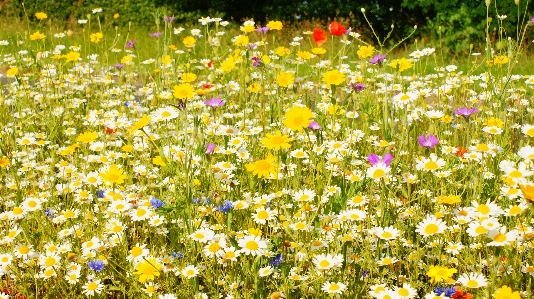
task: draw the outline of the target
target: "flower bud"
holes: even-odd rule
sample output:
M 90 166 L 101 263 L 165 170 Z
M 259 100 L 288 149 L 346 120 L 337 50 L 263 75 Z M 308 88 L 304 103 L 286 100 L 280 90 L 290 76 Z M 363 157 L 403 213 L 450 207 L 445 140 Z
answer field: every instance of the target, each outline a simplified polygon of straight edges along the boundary
M 365 13 L 365 8 L 361 8 L 361 12 L 364 13 Z
M 491 0 L 486 0 L 485 3 L 486 1 L 486 6 L 489 7 L 491 3 Z
M 520 1 L 521 0 L 515 0 L 515 4 L 518 5 L 519 5 Z

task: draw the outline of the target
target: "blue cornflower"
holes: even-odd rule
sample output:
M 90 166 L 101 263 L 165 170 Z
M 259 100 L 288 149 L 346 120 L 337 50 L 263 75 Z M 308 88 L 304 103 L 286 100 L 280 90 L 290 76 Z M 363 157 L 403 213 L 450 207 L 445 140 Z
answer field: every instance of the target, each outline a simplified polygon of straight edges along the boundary
M 95 192 L 97 193 L 96 194 L 98 198 L 104 198 L 105 192 L 104 190 L 99 190 Z
M 88 266 L 89 264 L 89 268 L 97 272 L 102 271 L 105 265 L 103 261 L 101 260 L 95 260 L 93 261 L 89 261 Z
M 215 207 L 215 210 L 220 212 L 225 213 L 229 211 L 229 210 L 233 208 L 233 203 L 231 201 L 227 200 L 225 200 L 225 202 L 221 205 Z
M 44 211 L 45 215 L 49 218 L 53 218 L 55 216 L 56 212 L 56 211 L 50 208 L 48 208 L 44 209 Z
M 454 286 L 450 287 L 447 287 L 445 290 L 445 296 L 450 297 L 452 297 L 456 292 L 456 287 Z
M 164 205 L 166 204 L 157 198 L 153 197 L 151 197 L 150 201 L 150 205 L 151 204 L 153 208 L 157 209 L 163 206 Z
M 438 296 L 439 296 L 445 292 L 445 288 L 443 287 L 437 287 L 434 291 L 434 293 Z
M 184 258 L 184 257 L 183 253 L 179 252 L 173 252 L 172 254 L 174 258 L 180 259 Z
M 282 262 L 282 254 L 280 253 L 279 252 L 276 256 L 270 259 L 270 265 L 274 268 L 278 268 L 279 266 Z

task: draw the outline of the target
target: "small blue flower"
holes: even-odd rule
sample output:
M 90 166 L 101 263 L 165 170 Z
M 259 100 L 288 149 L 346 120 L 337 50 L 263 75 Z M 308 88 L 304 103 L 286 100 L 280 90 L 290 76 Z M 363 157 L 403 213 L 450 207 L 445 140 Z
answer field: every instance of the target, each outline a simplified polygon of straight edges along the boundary
M 96 272 L 100 272 L 99 271 L 103 270 L 103 269 L 105 265 L 103 261 L 101 260 L 96 260 L 92 261 L 89 261 L 88 265 L 90 266 L 88 267 Z
M 166 204 L 157 198 L 153 197 L 151 197 L 150 201 L 150 205 L 151 204 L 153 208 L 157 209 L 163 206 L 164 205 Z
M 104 198 L 105 194 L 105 191 L 103 190 L 100 190 L 96 191 L 96 194 L 98 198 Z
M 445 290 L 445 296 L 450 297 L 452 297 L 456 292 L 456 287 L 454 286 L 452 287 L 447 287 Z
M 55 216 L 56 212 L 56 211 L 50 208 L 46 208 L 44 211 L 45 215 L 49 218 L 53 218 Z
M 180 259 L 184 258 L 184 257 L 183 253 L 179 252 L 173 252 L 172 254 L 174 258 Z
M 233 208 L 233 203 L 231 201 L 227 200 L 225 200 L 225 202 L 221 205 L 215 207 L 215 210 L 220 212 L 225 213 L 229 211 L 229 210 Z
M 279 266 L 282 262 L 282 254 L 280 253 L 279 252 L 276 256 L 270 259 L 270 265 L 274 268 L 278 268 Z
M 445 292 L 445 288 L 443 287 L 437 287 L 434 291 L 434 293 L 438 296 L 439 296 Z

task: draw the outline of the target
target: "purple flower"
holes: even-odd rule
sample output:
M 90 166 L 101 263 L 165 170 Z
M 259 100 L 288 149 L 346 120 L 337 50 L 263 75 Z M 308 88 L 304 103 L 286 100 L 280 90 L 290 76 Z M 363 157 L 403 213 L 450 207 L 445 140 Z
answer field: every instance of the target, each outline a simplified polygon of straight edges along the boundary
M 259 33 L 263 33 L 262 34 L 267 32 L 270 28 L 271 27 L 265 26 L 264 27 L 256 28 L 255 31 Z
M 252 58 L 253 62 L 253 66 L 258 67 L 264 66 L 263 65 L 263 63 L 259 57 L 254 57 Z
M 475 108 L 471 108 L 463 107 L 454 111 L 456 115 L 459 115 L 464 117 L 467 118 L 471 115 L 479 111 Z
M 248 47 L 249 47 L 250 50 L 253 50 L 256 46 L 256 44 L 254 43 L 250 43 Z
M 380 157 L 374 153 L 371 153 L 367 158 L 367 159 L 371 165 L 372 166 L 373 166 L 379 163 L 383 163 L 387 166 L 390 166 L 391 160 L 392 162 L 393 156 L 389 153 L 385 154 L 383 158 Z
M 206 101 L 205 99 L 204 104 L 213 108 L 221 107 L 221 106 L 225 105 L 225 102 L 220 98 L 212 98 L 207 100 Z
M 164 21 L 170 23 L 172 23 L 175 18 L 174 16 L 170 16 L 168 17 L 164 17 Z
M 352 83 L 350 83 L 351 88 L 355 91 L 357 92 L 361 92 L 362 91 L 365 89 L 365 85 L 361 83 L 356 84 Z
M 162 32 L 156 32 L 149 35 L 156 38 L 158 38 L 161 34 L 162 36 Z
M 95 271 L 96 272 L 100 272 L 98 271 L 104 270 L 103 269 L 105 265 L 103 261 L 101 260 L 95 260 L 93 261 L 89 261 L 88 265 L 90 269 Z
M 418 138 L 419 144 L 423 147 L 430 148 L 434 148 L 439 142 L 439 141 L 436 136 L 430 134 L 426 137 L 423 135 L 419 136 Z
M 534 25 L 534 16 L 532 16 L 531 21 Z
M 322 128 L 317 121 L 315 121 L 311 122 L 308 126 L 308 128 L 312 129 L 313 130 L 321 130 Z
M 213 153 L 215 148 L 216 148 L 215 144 L 209 143 L 206 146 L 207 148 L 205 152 L 205 154 L 211 154 Z
M 184 110 L 185 108 L 185 102 L 182 100 L 180 100 L 177 106 L 178 109 L 180 110 Z
M 369 63 L 376 65 L 381 65 L 384 61 L 387 55 L 378 54 L 373 57 L 373 58 L 369 60 Z
M 120 70 L 121 69 L 124 67 L 124 64 L 120 63 L 116 64 L 113 65 L 113 66 L 118 69 Z
M 129 48 L 135 47 L 134 46 L 137 41 L 138 40 L 134 39 L 132 40 L 127 42 L 126 46 L 124 47 Z

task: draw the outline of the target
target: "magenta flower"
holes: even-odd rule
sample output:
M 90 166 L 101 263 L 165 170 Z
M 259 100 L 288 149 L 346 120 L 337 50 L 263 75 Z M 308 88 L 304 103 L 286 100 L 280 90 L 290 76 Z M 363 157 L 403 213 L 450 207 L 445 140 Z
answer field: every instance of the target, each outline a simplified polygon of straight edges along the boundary
M 162 36 L 162 32 L 156 32 L 149 35 L 156 38 L 158 38 L 161 34 Z
M 220 98 L 212 98 L 207 100 L 206 101 L 205 99 L 204 104 L 213 108 L 221 107 L 221 106 L 225 105 L 225 102 Z
M 371 165 L 372 166 L 373 166 L 379 163 L 383 163 L 387 166 L 390 166 L 390 164 L 393 158 L 392 154 L 389 153 L 385 154 L 383 158 L 380 157 L 374 153 L 371 153 L 367 158 L 367 159 Z
M 322 128 L 317 121 L 314 121 L 310 123 L 308 127 L 309 128 L 313 130 L 321 130 Z
M 164 21 L 170 23 L 172 23 L 175 18 L 174 16 L 170 16 L 168 17 L 164 17 Z
M 262 34 L 267 33 L 265 32 L 269 31 L 270 27 L 266 26 L 263 27 L 257 28 L 256 27 L 255 31 Z
M 206 143 L 206 148 L 207 148 L 205 152 L 205 154 L 212 154 L 215 148 L 216 148 L 215 144 L 209 143 L 207 145 Z
M 373 58 L 369 60 L 369 63 L 376 65 L 381 65 L 384 61 L 387 55 L 386 54 L 382 55 L 383 54 L 378 54 L 373 57 Z
M 138 40 L 134 39 L 132 40 L 127 42 L 126 46 L 124 47 L 129 48 L 135 47 L 134 46 L 137 41 Z
M 365 85 L 361 83 L 356 84 L 352 83 L 350 83 L 351 88 L 355 91 L 357 92 L 361 92 L 362 91 L 365 89 Z
M 467 118 L 471 115 L 478 112 L 479 111 L 475 108 L 471 108 L 463 107 L 454 111 L 456 115 L 459 115 L 464 117 Z
M 254 57 L 252 58 L 253 62 L 253 66 L 258 67 L 262 67 L 263 65 L 263 63 L 259 57 Z
M 423 147 L 430 148 L 434 148 L 439 142 L 439 141 L 436 136 L 430 134 L 426 137 L 423 135 L 419 136 L 418 138 L 419 144 Z
M 120 63 L 116 64 L 113 65 L 113 66 L 118 69 L 120 70 L 121 69 L 124 67 L 124 64 Z

